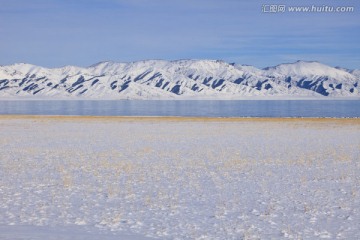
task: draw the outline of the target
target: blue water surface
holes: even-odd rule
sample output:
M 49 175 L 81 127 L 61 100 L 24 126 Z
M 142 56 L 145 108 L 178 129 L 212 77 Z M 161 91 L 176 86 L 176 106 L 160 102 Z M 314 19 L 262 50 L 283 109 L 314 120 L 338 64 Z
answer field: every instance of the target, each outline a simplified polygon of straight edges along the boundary
M 360 100 L 228 100 L 224 101 L 216 100 L 183 100 L 179 101 L 167 100 L 66 100 L 53 100 L 49 101 L 41 100 L 22 100 L 20 101 L 0 101 L 0 114 L 43 115 L 70 115 L 93 116 L 162 116 L 205 117 L 308 117 L 331 118 L 356 118 L 360 117 Z

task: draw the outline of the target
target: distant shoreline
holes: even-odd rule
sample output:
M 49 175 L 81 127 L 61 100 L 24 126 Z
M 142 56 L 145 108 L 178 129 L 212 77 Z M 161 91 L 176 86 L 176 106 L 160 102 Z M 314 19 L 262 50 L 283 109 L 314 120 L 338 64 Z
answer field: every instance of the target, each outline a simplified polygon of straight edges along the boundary
M 336 100 L 343 101 L 359 101 L 360 97 L 358 96 L 348 97 L 350 96 L 328 97 L 319 96 L 321 97 L 297 96 L 259 96 L 227 97 L 229 98 L 224 97 L 220 98 L 214 97 L 190 97 L 182 96 L 175 98 L 153 98 L 149 99 L 133 98 L 134 99 L 128 98 L 99 98 L 77 97 L 68 97 L 70 98 L 63 97 L 59 98 L 43 97 L 0 97 L 0 101 L 303 101 L 301 100 L 308 101 L 331 101 Z
M 168 122 L 280 122 L 278 121 L 287 122 L 314 122 L 319 123 L 323 122 L 332 123 L 339 123 L 360 124 L 360 118 L 331 118 L 295 117 L 283 118 L 277 117 L 273 118 L 267 117 L 261 118 L 263 117 L 190 117 L 168 116 L 87 116 L 55 115 L 15 115 L 0 115 L 0 120 L 7 119 L 18 119 L 41 120 L 49 120 L 58 121 L 62 120 L 67 121 L 80 121 L 87 120 L 94 121 L 137 122 L 159 121 Z

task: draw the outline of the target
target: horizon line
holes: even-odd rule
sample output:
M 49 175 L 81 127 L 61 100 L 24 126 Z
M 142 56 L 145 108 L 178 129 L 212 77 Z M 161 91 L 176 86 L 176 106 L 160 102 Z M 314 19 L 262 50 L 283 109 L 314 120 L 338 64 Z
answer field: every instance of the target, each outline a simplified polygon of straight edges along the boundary
M 318 63 L 331 67 L 339 69 L 340 68 L 348 70 L 355 70 L 360 69 L 360 68 L 349 68 L 342 66 L 333 66 L 320 62 L 322 61 L 314 60 L 301 60 L 301 59 L 291 62 L 285 62 L 274 65 L 261 68 L 257 67 L 257 66 L 244 63 L 239 63 L 220 59 L 202 58 L 204 59 L 198 58 L 186 58 L 169 60 L 163 59 L 151 59 L 149 58 L 147 59 L 131 61 L 122 61 L 106 60 L 97 62 L 88 66 L 70 65 L 64 65 L 57 67 L 45 67 L 40 65 L 34 64 L 27 62 L 15 62 L 11 64 L 5 64 L 7 65 L 0 64 L 0 67 L 4 67 L 11 66 L 19 64 L 26 64 L 48 69 L 57 69 L 61 68 L 70 67 L 85 68 L 83 69 L 94 67 L 102 63 L 126 64 L 130 64 L 135 63 L 151 61 L 160 61 L 172 63 L 172 62 L 189 61 L 206 61 L 221 62 L 226 63 L 230 65 L 234 65 L 237 64 L 243 66 L 249 66 L 254 67 L 261 70 L 266 70 L 267 68 L 271 68 L 276 67 L 280 65 L 293 64 L 300 62 L 313 63 Z

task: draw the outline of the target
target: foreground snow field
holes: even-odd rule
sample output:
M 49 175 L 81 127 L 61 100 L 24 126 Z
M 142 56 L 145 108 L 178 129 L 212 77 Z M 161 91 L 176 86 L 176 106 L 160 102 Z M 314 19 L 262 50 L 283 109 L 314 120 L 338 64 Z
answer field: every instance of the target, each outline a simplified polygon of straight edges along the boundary
M 218 119 L 142 118 L 38 117 L 0 116 L 0 239 L 145 239 L 149 238 L 172 239 L 298 239 L 360 239 L 360 119 Z

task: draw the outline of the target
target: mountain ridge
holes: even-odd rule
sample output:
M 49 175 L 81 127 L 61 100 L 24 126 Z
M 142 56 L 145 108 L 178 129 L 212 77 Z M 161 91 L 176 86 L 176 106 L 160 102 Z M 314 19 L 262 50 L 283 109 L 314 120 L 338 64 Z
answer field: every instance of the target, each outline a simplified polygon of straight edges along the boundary
M 356 69 L 350 70 L 345 68 L 329 66 L 316 61 L 297 61 L 293 63 L 285 63 L 260 69 L 253 66 L 230 63 L 220 60 L 209 60 L 183 59 L 170 61 L 169 60 L 147 60 L 124 63 L 109 61 L 99 62 L 88 67 L 66 66 L 58 68 L 47 68 L 26 63 L 17 63 L 10 65 L 0 66 L 0 97 L 13 99 L 30 98 L 45 98 L 104 99 L 170 99 L 193 98 L 220 99 L 229 99 L 259 97 L 301 97 L 305 98 L 312 97 L 319 98 L 330 97 L 335 98 L 339 97 L 360 98 L 360 71 Z

